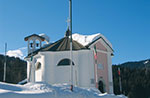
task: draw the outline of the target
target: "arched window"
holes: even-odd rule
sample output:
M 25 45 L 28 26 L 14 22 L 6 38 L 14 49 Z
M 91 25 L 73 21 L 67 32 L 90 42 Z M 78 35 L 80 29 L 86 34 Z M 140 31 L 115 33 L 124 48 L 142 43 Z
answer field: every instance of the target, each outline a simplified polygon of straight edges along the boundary
M 37 38 L 36 43 L 36 49 L 39 49 L 40 47 L 40 42 Z
M 64 59 L 63 59 L 56 65 L 59 66 L 69 66 L 71 61 L 70 59 L 66 58 Z M 72 62 L 72 65 L 74 65 L 74 62 Z
M 42 69 L 41 68 L 41 63 L 39 62 L 37 62 L 36 66 L 36 70 Z
M 29 44 L 29 48 L 32 49 L 34 47 L 33 44 L 33 40 L 30 40 Z

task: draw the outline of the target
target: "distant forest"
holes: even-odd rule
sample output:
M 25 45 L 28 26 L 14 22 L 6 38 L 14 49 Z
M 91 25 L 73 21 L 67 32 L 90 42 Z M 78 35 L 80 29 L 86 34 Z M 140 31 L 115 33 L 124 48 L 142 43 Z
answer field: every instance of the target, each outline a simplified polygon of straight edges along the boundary
M 122 64 L 117 65 L 113 65 L 113 75 L 114 89 L 114 93 L 118 95 L 119 94 L 123 94 L 127 96 L 129 97 L 127 98 L 150 98 L 150 67 L 149 69 L 150 65 L 150 60 L 143 60 L 145 61 L 133 62 L 129 62 Z M 120 92 L 119 81 L 118 68 L 119 66 L 121 70 L 120 74 L 121 73 L 120 75 L 122 84 L 122 92 Z
M 129 97 L 130 98 L 150 98 L 150 60 L 142 60 L 144 61 L 134 62 L 129 62 L 117 65 L 114 65 L 112 66 L 113 72 L 114 93 L 118 95 L 119 94 L 123 94 Z M 6 82 L 9 83 L 17 84 L 19 82 L 25 79 L 26 79 L 26 71 L 27 65 L 26 61 L 22 60 L 18 58 L 11 57 L 7 57 L 7 67 Z M 0 81 L 3 81 L 3 76 L 4 60 L 4 56 L 2 55 L 0 55 Z M 120 92 L 119 86 L 119 82 L 118 67 L 120 67 L 121 71 L 121 75 L 122 89 L 124 91 Z
M 10 57 L 7 56 L 7 65 L 6 70 L 7 68 L 6 75 L 6 82 L 9 83 L 17 84 L 19 82 L 25 79 L 26 79 L 26 73 L 27 75 L 26 71 L 27 65 L 26 61 L 24 61 L 18 58 Z M 4 56 L 2 55 L 0 55 L 0 81 L 3 81 L 4 67 Z

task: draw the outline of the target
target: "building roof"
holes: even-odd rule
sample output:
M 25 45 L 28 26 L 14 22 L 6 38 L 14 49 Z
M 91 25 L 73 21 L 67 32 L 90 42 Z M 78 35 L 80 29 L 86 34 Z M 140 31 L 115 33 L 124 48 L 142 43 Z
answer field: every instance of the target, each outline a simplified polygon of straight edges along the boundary
M 92 45 L 100 39 L 104 41 L 104 44 L 105 42 L 107 46 L 113 51 L 112 45 L 105 37 L 104 35 L 103 37 L 103 35 L 99 33 L 90 35 L 83 35 L 75 33 L 75 34 L 72 35 L 74 40 L 78 42 L 83 45 L 83 46 L 88 47 Z
M 61 39 L 52 44 L 47 47 L 41 50 L 44 51 L 66 51 L 70 50 L 70 38 L 69 37 L 65 37 Z M 87 48 L 76 41 L 72 40 L 72 50 L 78 50 L 85 49 L 89 49 Z
M 43 41 L 45 40 L 45 38 L 36 34 L 31 34 L 33 35 L 30 35 L 24 38 L 25 42 L 26 41 L 31 37 L 35 36 L 38 37 Z
M 86 46 L 91 43 L 96 42 L 94 41 L 100 38 L 104 38 L 102 39 L 105 40 L 106 43 L 112 48 L 112 44 L 108 41 L 110 40 L 106 40 L 108 39 L 100 33 L 89 35 L 83 35 L 76 33 L 72 35 L 73 40 L 77 41 L 78 42 L 84 46 Z
M 53 43 L 46 45 L 43 47 L 37 50 L 36 50 L 33 52 L 29 54 L 28 55 L 26 58 L 33 56 L 31 55 L 35 55 L 40 51 L 52 51 L 56 52 L 57 51 L 69 51 L 70 49 L 70 38 L 67 36 Z M 89 48 L 82 45 L 76 41 L 72 40 L 72 50 L 74 51 L 86 49 L 90 49 Z

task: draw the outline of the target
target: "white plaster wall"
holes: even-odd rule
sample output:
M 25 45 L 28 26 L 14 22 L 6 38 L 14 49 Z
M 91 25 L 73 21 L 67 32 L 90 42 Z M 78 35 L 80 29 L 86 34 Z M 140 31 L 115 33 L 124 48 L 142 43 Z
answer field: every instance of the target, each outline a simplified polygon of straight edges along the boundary
M 38 57 L 34 59 L 36 59 L 35 66 L 36 67 L 38 62 L 42 63 L 41 64 L 41 68 L 37 70 L 35 70 L 35 81 L 37 82 L 42 81 L 42 71 L 44 67 L 43 66 L 42 60 L 41 56 Z
M 31 71 L 30 78 L 30 82 L 35 82 L 35 59 L 33 57 L 33 60 L 31 62 L 31 67 L 30 65 L 31 69 L 30 68 Z
M 55 63 L 53 62 L 55 62 L 54 58 L 55 56 L 53 52 L 46 52 L 42 53 L 44 57 L 43 58 L 44 67 L 43 76 L 43 80 L 48 83 L 53 84 L 55 83 L 54 79 L 55 81 L 54 74 L 55 76 L 55 71 L 54 66 L 55 68 Z
M 31 62 L 27 61 L 27 80 L 30 81 L 30 74 L 29 76 L 30 68 L 30 63 Z
M 67 51 L 59 52 L 41 52 L 41 53 L 44 57 L 43 62 L 46 64 L 44 65 L 43 63 L 44 68 L 43 70 L 46 70 L 43 73 L 44 78 L 42 79 L 45 80 L 47 82 L 51 84 L 60 83 L 70 83 L 70 66 L 57 66 L 58 62 L 63 59 L 66 58 L 70 58 L 70 53 L 71 52 Z M 73 81 L 74 85 L 76 85 L 82 87 L 94 87 L 94 84 L 91 84 L 91 79 L 94 79 L 94 63 L 92 57 L 93 59 L 93 52 L 90 50 L 82 50 L 78 51 L 73 51 L 73 61 L 75 64 L 75 66 L 73 68 Z
M 109 87 L 109 92 L 107 93 L 113 94 L 114 93 L 113 90 L 113 84 L 112 71 L 112 61 L 111 52 L 109 52 L 107 53 L 108 63 L 108 73 Z
M 39 70 L 36 70 L 35 73 L 36 78 L 35 79 L 36 82 L 42 81 L 42 76 L 41 78 L 42 73 L 40 72 L 42 72 L 40 68 Z
M 78 61 L 80 65 L 80 67 L 78 68 L 80 76 L 79 79 L 80 82 L 79 83 L 81 87 L 94 87 L 95 84 L 91 84 L 91 79 L 94 79 L 94 64 L 93 57 L 93 53 L 90 49 L 90 51 L 83 51 L 85 52 L 81 51 L 79 52 L 78 55 Z

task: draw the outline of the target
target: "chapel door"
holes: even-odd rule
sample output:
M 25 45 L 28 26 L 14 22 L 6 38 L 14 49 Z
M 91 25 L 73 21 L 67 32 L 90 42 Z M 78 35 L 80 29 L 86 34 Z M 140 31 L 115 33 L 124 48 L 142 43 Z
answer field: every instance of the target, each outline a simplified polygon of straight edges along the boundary
M 98 85 L 98 89 L 102 92 L 100 93 L 104 93 L 104 85 L 102 81 L 99 81 Z

